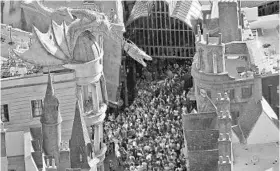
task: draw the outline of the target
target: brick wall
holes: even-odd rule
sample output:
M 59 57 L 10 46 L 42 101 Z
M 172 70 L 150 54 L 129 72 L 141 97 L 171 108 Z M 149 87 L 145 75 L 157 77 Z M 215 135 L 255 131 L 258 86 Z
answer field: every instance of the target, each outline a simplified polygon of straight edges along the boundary
M 184 130 L 199 130 L 214 129 L 216 124 L 216 113 L 199 113 L 197 114 L 189 114 L 183 115 L 183 120 Z
M 189 166 L 188 170 L 193 171 L 217 171 L 218 169 L 218 150 L 213 150 L 209 151 L 196 151 L 188 152 L 189 158 Z
M 217 149 L 218 147 L 219 130 L 207 130 L 205 131 L 185 131 L 184 133 L 186 141 L 187 141 L 188 151 L 204 150 Z

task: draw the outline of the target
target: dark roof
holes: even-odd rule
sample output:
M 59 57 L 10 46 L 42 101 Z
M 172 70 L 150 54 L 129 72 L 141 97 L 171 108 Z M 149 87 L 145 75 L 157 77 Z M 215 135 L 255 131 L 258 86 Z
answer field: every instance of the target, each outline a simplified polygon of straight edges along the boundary
M 245 139 L 244 135 L 239 125 L 236 125 L 232 127 L 233 132 L 235 133 L 238 138 L 240 142 L 241 143 L 245 143 L 246 142 Z
M 73 123 L 71 139 L 70 140 L 72 145 L 86 145 L 91 142 L 86 126 L 83 116 L 81 115 L 79 102 L 77 100 L 76 105 L 76 107 L 74 119 Z M 72 142 L 75 143 L 77 143 L 76 144 L 72 144 Z M 82 144 L 77 144 L 78 143 L 84 143 Z
M 267 0 L 251 1 L 245 1 L 241 0 L 241 6 L 242 8 L 247 7 L 249 8 L 256 7 L 272 2 L 277 2 L 274 0 Z M 203 5 L 209 5 L 211 4 L 213 0 L 199 0 L 200 4 Z
M 246 109 L 247 111 L 247 113 L 245 113 L 239 117 L 239 124 L 241 129 L 243 133 L 245 138 L 247 139 L 249 136 L 257 121 L 262 113 L 262 110 L 261 101 L 258 101 L 255 108 L 254 107 L 253 109 L 251 105 L 247 105 L 251 108 L 250 109 Z M 253 101 L 252 103 L 254 103 Z
M 266 0 L 262 1 L 264 0 L 256 1 L 243 1 L 241 0 L 241 6 L 242 8 L 247 7 L 249 8 L 256 7 L 269 3 L 274 1 L 276 0 Z

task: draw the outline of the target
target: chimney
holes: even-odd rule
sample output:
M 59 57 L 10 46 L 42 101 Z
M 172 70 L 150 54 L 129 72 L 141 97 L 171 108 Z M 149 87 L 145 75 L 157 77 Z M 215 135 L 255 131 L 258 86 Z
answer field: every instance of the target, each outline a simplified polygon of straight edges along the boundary
M 218 168 L 219 166 L 219 171 L 232 171 L 232 165 L 231 161 L 232 153 L 232 144 L 231 140 L 232 124 L 230 112 L 230 101 L 228 96 L 227 93 L 222 94 L 220 92 L 216 101 L 218 120 L 219 137 L 218 142 L 219 157 L 219 161 Z
M 233 41 L 241 41 L 240 29 L 242 29 L 239 26 L 239 18 L 237 1 L 233 1 L 220 1 L 218 2 L 219 14 L 219 24 L 221 32 L 224 38 L 223 39 L 223 43 L 227 43 Z
M 57 168 L 55 163 L 55 159 L 52 157 L 46 157 L 45 160 L 46 160 L 46 164 L 45 171 L 57 171 Z
M 70 158 L 70 154 L 69 143 L 66 141 L 62 141 L 61 144 L 60 149 L 59 170 L 64 170 L 62 171 L 66 170 L 66 169 L 71 167 Z

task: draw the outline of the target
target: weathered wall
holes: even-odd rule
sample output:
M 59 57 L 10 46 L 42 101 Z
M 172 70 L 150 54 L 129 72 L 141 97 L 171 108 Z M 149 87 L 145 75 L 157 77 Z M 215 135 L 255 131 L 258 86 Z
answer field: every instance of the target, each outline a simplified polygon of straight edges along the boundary
M 187 147 L 187 160 L 189 164 L 188 170 L 195 171 L 202 171 L 206 170 L 212 171 L 216 171 L 218 166 L 218 145 L 219 131 L 216 127 L 217 117 L 216 113 L 201 113 L 197 114 L 187 114 L 183 115 L 183 124 L 185 144 Z
M 1 104 L 8 104 L 9 113 L 9 117 L 10 121 L 5 123 L 5 127 L 7 128 L 7 131 L 15 131 L 24 130 L 34 126 L 41 126 L 40 117 L 32 118 L 31 100 L 41 99 L 43 100 L 45 95 L 47 83 L 47 74 L 44 75 L 27 77 L 10 79 L 5 79 L 1 81 Z M 68 140 L 71 134 L 73 118 L 74 116 L 76 96 L 75 94 L 76 88 L 74 77 L 74 73 L 64 73 L 60 74 L 55 74 L 53 75 L 55 93 L 58 99 L 60 104 L 59 108 L 61 113 L 62 119 L 62 128 L 63 140 Z
M 220 32 L 222 33 L 223 37 L 223 43 L 225 43 L 236 40 L 241 40 L 241 31 L 238 27 L 239 22 L 237 10 L 237 3 L 235 2 L 229 2 L 225 1 L 227 2 L 220 2 L 218 3 L 219 9 L 219 22 Z
M 218 148 L 218 143 L 217 139 L 219 138 L 219 131 L 217 130 L 211 130 L 201 131 L 197 130 L 195 131 L 185 131 L 185 138 L 187 142 L 188 149 L 189 153 L 191 151 L 209 150 L 216 149 Z
M 24 156 L 22 155 L 20 156 L 18 156 L 8 157 L 8 170 L 24 171 L 25 171 L 25 169 Z
M 275 75 L 268 76 L 266 77 L 262 77 L 262 93 L 264 97 L 271 106 L 276 114 L 279 116 L 279 82 L 279 74 L 275 74 Z M 269 91 L 269 85 L 271 85 L 270 92 Z
M 214 112 L 212 113 L 201 113 L 191 114 L 183 115 L 183 122 L 184 130 L 205 130 L 218 128 L 216 126 L 217 119 L 216 118 L 217 114 Z
M 189 166 L 188 170 L 193 171 L 217 171 L 218 169 L 218 150 L 211 150 L 207 151 L 198 151 L 188 152 L 189 164 Z

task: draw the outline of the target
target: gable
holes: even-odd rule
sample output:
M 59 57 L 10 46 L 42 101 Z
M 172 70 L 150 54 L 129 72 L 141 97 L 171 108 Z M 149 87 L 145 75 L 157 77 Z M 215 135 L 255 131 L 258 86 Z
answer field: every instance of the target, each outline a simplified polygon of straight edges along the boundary
M 247 140 L 247 143 L 250 144 L 261 144 L 274 142 L 278 142 L 279 138 L 279 131 L 277 127 L 276 126 L 263 111 L 261 115 L 256 123 L 249 136 Z

